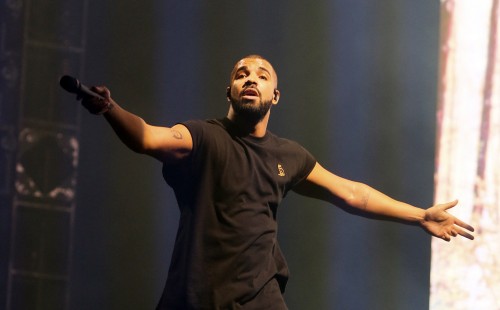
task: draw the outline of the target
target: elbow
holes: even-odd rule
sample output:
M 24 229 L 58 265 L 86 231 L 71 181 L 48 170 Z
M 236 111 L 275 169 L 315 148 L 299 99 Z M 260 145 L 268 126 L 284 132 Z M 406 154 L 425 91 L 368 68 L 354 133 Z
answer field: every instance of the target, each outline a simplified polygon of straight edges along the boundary
M 371 192 L 370 187 L 362 183 L 358 182 L 353 182 L 349 195 L 346 199 L 346 203 L 351 206 L 357 209 L 365 211 L 367 209 L 370 197 Z
M 127 143 L 127 147 L 134 152 L 140 154 L 147 154 L 148 152 L 148 147 L 143 143 L 137 142 L 135 143 Z

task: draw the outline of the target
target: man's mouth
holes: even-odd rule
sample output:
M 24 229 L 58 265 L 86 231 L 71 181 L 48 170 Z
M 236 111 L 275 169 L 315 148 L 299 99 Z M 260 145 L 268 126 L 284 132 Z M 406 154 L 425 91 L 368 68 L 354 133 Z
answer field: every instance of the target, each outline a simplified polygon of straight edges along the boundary
M 252 88 L 248 88 L 243 91 L 242 91 L 241 95 L 244 97 L 255 97 L 259 96 L 259 92 L 256 89 Z

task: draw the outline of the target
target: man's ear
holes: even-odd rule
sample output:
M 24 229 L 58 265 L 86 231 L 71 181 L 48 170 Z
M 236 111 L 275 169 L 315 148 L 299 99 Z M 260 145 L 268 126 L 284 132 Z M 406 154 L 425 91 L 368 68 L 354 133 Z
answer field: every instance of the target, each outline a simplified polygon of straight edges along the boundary
M 277 104 L 280 98 L 280 92 L 277 88 L 276 90 L 275 88 L 272 101 L 273 104 Z
M 226 89 L 226 95 L 227 101 L 230 101 L 231 99 L 231 94 L 230 96 L 231 91 L 231 87 L 229 85 Z

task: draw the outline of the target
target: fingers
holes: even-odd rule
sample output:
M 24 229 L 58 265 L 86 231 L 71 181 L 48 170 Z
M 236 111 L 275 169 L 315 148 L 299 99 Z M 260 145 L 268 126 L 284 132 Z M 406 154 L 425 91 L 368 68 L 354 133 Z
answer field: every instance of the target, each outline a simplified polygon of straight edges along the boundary
M 465 229 L 469 231 L 472 232 L 474 232 L 474 228 L 470 225 L 464 222 L 459 219 L 455 218 L 454 220 L 454 224 L 457 225 L 453 228 L 458 232 L 458 234 L 468 239 L 473 240 L 474 240 L 474 236 L 464 230 Z M 464 228 L 464 229 L 459 228 L 461 227 Z
M 453 231 L 455 231 L 461 236 L 471 240 L 474 240 L 474 236 L 470 234 L 466 231 L 460 228 L 461 227 L 465 227 L 464 228 L 470 231 L 474 231 L 474 228 L 471 226 L 459 220 L 455 220 L 455 225 L 456 223 L 459 227 L 455 226 L 453 229 Z
M 103 99 L 91 96 L 85 96 L 82 101 L 82 105 L 91 113 L 97 115 L 102 114 L 108 111 L 113 107 L 111 102 L 110 91 L 104 86 L 94 86 L 90 88 L 94 92 L 105 98 Z
M 455 200 L 441 205 L 441 206 L 443 210 L 447 210 L 451 208 L 456 206 L 458 204 L 458 200 L 456 198 Z
M 474 240 L 474 236 L 459 227 L 456 227 L 456 226 L 446 231 L 448 232 L 443 232 L 443 234 L 439 237 L 442 239 L 448 242 L 452 240 L 450 239 L 453 237 L 461 236 L 471 240 Z
M 456 228 L 457 233 L 462 236 L 468 239 L 473 240 L 474 240 L 474 236 L 467 232 L 462 229 L 458 228 Z
M 107 87 L 103 86 L 95 86 L 91 87 L 91 90 L 106 98 L 108 101 L 111 97 L 111 94 L 109 89 Z
M 455 217 L 455 221 L 454 223 L 459 226 L 464 228 L 472 232 L 474 232 L 474 228 L 470 225 L 456 218 Z
M 443 233 L 442 237 L 440 238 L 448 242 L 451 240 L 451 237 L 456 237 L 460 235 L 461 236 L 474 241 L 474 236 L 466 231 L 474 232 L 474 228 L 470 225 L 454 217 L 453 218 L 453 226 L 446 230 L 448 231 Z M 443 210 L 447 210 L 454 207 L 458 204 L 458 200 L 456 200 L 440 205 Z
M 451 237 L 447 234 L 446 233 L 442 235 L 441 238 L 442 239 L 445 241 L 449 242 L 451 239 Z

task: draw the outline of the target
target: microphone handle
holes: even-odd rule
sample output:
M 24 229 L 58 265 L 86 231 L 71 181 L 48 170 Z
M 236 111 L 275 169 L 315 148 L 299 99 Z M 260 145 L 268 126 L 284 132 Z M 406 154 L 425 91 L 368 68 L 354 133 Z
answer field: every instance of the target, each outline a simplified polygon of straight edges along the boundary
M 84 84 L 80 83 L 79 86 L 79 90 L 77 94 L 78 95 L 77 99 L 80 99 L 84 97 L 85 96 L 95 97 L 102 100 L 105 100 L 105 98 L 97 93 L 91 90 L 86 86 Z
M 60 86 L 65 90 L 71 93 L 77 94 L 77 100 L 79 100 L 85 97 L 93 97 L 101 100 L 105 100 L 105 98 L 99 94 L 91 90 L 77 79 L 71 76 L 65 75 L 60 80 Z

